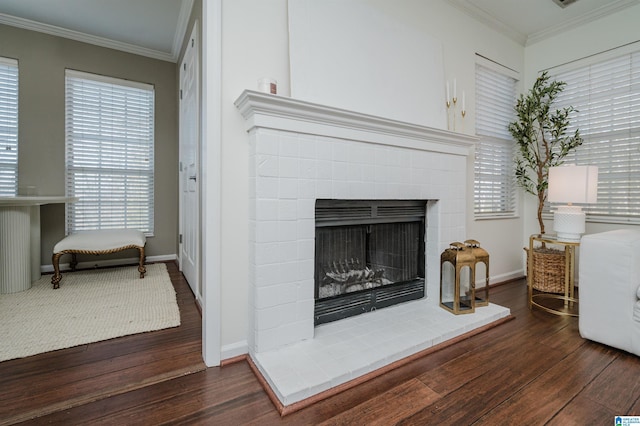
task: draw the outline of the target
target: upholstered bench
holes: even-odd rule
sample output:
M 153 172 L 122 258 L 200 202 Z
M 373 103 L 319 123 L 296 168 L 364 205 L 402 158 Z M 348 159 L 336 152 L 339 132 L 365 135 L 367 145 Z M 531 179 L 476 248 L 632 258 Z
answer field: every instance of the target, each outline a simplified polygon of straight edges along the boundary
M 91 254 L 95 255 L 108 254 L 130 249 L 137 249 L 139 252 L 139 261 L 138 270 L 140 274 L 140 279 L 144 278 L 146 271 L 144 264 L 145 260 L 145 250 L 146 238 L 144 234 L 138 230 L 128 229 L 115 229 L 109 230 L 84 231 L 72 234 L 63 239 L 54 246 L 52 260 L 54 271 L 51 281 L 54 289 L 59 288 L 59 284 L 62 277 L 59 268 L 59 261 L 61 256 L 65 254 L 72 254 L 72 259 L 70 265 L 73 271 L 77 264 L 76 254 Z

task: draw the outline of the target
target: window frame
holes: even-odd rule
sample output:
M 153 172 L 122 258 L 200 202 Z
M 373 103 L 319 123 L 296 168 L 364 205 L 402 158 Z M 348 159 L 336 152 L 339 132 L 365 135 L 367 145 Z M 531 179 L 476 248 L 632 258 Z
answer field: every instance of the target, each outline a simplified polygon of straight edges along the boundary
M 155 124 L 155 90 L 154 85 L 67 69 L 65 73 L 65 183 L 67 196 L 79 198 L 77 202 L 66 204 L 66 234 L 84 230 L 129 228 L 140 230 L 148 236 L 154 236 Z
M 565 164 L 594 165 L 599 166 L 598 203 L 583 205 L 587 221 L 595 223 L 626 224 L 640 224 L 640 42 L 628 45 L 565 64 L 548 70 L 552 78 L 566 82 L 565 90 L 559 96 L 555 106 L 560 107 L 571 105 L 578 111 L 572 115 L 568 132 L 572 133 L 578 127 L 585 142 L 566 158 Z M 628 72 L 616 67 L 629 60 L 629 90 L 626 94 L 621 92 L 620 87 L 624 77 L 614 83 L 614 87 L 604 87 L 611 84 L 612 74 L 621 76 Z M 585 75 L 589 83 L 607 82 L 594 90 L 586 88 L 584 81 Z M 556 204 L 545 203 L 544 217 L 550 217 Z M 609 130 L 598 129 L 597 121 L 608 124 Z M 615 142 L 618 154 L 613 158 L 611 154 L 611 145 Z M 621 111 L 628 110 L 627 114 L 612 114 L 606 111 Z M 629 175 L 625 181 L 616 177 L 625 174 Z M 605 101 L 609 106 L 605 108 L 598 108 L 598 104 L 604 105 Z M 606 73 L 606 77 L 599 76 L 602 72 Z M 588 98 L 586 105 L 581 101 Z M 627 162 L 626 169 L 621 163 Z M 634 155 L 634 151 L 638 151 L 639 155 Z
M 476 146 L 474 162 L 474 220 L 491 219 L 514 218 L 518 217 L 518 202 L 514 160 L 515 150 L 515 144 L 507 128 L 508 124 L 516 118 L 514 108 L 517 98 L 517 89 L 519 81 L 518 73 L 502 65 L 476 54 L 475 73 L 476 89 L 476 135 L 479 139 Z M 505 83 L 494 79 L 510 79 L 513 86 L 507 89 L 506 84 L 500 88 L 501 98 L 511 98 L 510 102 L 494 97 L 488 98 L 483 91 L 488 91 L 487 84 L 492 79 L 501 84 Z M 480 180 L 484 180 L 484 184 L 480 185 Z M 486 111 L 482 106 L 487 106 Z M 486 195 L 480 195 L 484 191 Z

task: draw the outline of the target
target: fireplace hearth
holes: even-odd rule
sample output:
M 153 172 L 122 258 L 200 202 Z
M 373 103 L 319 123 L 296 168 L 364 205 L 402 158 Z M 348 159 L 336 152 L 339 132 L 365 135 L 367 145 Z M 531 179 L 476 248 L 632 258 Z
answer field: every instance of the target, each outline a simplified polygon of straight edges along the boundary
M 316 201 L 315 292 L 314 324 L 319 325 L 400 303 L 425 297 L 425 224 L 427 201 L 421 200 L 330 200 L 320 199 Z
M 465 227 L 468 160 L 477 141 L 474 137 L 305 102 L 296 99 L 245 90 L 236 103 L 243 117 L 249 135 L 250 173 L 249 226 L 250 255 L 249 268 L 249 321 L 248 346 L 250 356 L 279 401 L 286 406 L 303 401 L 335 387 L 349 386 L 350 382 L 397 361 L 508 315 L 510 311 L 493 304 L 480 308 L 474 315 L 454 316 L 439 307 L 440 252 L 452 241 L 465 241 Z M 423 246 L 425 297 L 314 327 L 316 219 L 323 220 L 323 209 L 316 210 L 317 200 L 427 200 Z M 367 265 L 367 256 L 344 254 L 333 256 L 335 272 L 369 274 L 381 268 L 373 262 Z M 346 205 L 338 216 L 342 219 L 356 212 L 356 206 Z M 396 208 L 383 206 L 376 214 L 390 215 Z M 390 279 L 393 268 L 386 268 L 383 276 Z M 392 284 L 375 288 L 378 292 L 391 288 Z M 420 212 L 424 214 L 425 202 L 421 201 Z

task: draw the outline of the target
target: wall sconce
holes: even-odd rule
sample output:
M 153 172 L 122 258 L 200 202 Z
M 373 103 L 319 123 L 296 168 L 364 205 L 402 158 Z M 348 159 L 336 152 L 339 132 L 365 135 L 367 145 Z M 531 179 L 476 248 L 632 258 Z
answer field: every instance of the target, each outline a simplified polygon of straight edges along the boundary
M 548 201 L 553 203 L 564 202 L 568 205 L 559 206 L 554 213 L 554 223 L 553 228 L 557 235 L 558 240 L 572 242 L 579 241 L 581 236 L 585 231 L 585 222 L 586 216 L 581 206 L 574 206 L 573 203 L 597 203 L 597 192 L 598 170 L 597 166 L 583 166 L 569 165 L 549 168 Z
M 450 97 L 450 87 L 448 79 L 446 82 L 446 96 L 447 118 L 447 129 L 449 130 L 456 131 L 456 119 L 458 98 L 457 93 L 457 81 L 454 77 L 453 82 L 453 97 Z M 464 131 L 464 123 L 463 121 L 466 115 L 466 97 L 464 89 L 462 93 L 461 117 L 462 117 L 461 121 L 462 131 Z M 450 122 L 450 115 L 454 116 L 453 117 L 453 123 Z

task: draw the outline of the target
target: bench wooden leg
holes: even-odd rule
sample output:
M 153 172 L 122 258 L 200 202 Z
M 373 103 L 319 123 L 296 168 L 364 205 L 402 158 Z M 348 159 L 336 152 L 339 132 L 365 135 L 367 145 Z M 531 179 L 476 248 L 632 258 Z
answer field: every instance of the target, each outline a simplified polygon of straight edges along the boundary
M 144 247 L 138 247 L 139 253 L 139 263 L 138 270 L 140 273 L 140 278 L 143 279 L 146 272 L 146 268 L 144 264 L 145 262 L 145 251 Z
M 62 277 L 61 276 L 59 268 L 59 260 L 63 253 L 54 253 L 52 257 L 52 262 L 54 270 L 54 273 L 51 279 L 51 283 L 52 283 L 54 289 L 58 289 L 59 287 L 59 283 Z
M 76 253 L 69 250 L 64 252 L 54 253 L 52 257 L 52 262 L 54 270 L 54 273 L 51 280 L 54 290 L 58 288 L 62 277 L 59 265 L 60 257 L 64 254 L 69 253 L 73 256 L 69 265 L 74 272 L 78 263 Z M 146 260 L 145 253 L 145 246 L 128 246 L 125 248 L 137 248 L 139 252 L 139 260 L 138 271 L 142 280 L 146 273 L 145 260 Z M 113 250 L 110 251 L 98 252 L 89 251 L 80 253 L 94 254 L 96 255 L 113 252 Z

